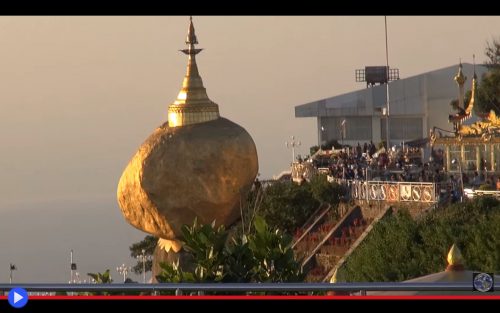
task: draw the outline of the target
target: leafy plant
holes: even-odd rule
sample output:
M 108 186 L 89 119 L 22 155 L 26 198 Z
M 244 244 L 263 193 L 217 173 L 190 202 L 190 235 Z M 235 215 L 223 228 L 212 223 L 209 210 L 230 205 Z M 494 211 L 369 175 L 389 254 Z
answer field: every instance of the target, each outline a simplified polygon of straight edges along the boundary
M 279 230 L 271 229 L 262 217 L 256 216 L 251 234 L 247 235 L 239 235 L 234 238 L 228 239 L 228 231 L 223 227 L 215 228 L 215 224 L 201 225 L 195 220 L 192 227 L 185 226 L 182 228 L 185 241 L 184 246 L 185 250 L 193 255 L 194 272 L 185 271 L 179 267 L 179 263 L 171 264 L 161 263 L 162 272 L 156 277 L 159 282 L 260 282 L 267 281 L 271 282 L 302 281 L 304 276 L 301 272 L 300 265 L 295 259 L 291 246 L 292 238 Z
M 147 235 L 142 241 L 132 244 L 129 248 L 131 257 L 135 259 L 140 255 L 142 255 L 142 250 L 144 250 L 145 257 L 151 257 L 154 253 L 158 240 L 156 236 Z M 132 271 L 136 274 L 142 274 L 143 270 L 143 265 L 142 261 L 138 260 L 136 265 L 132 266 Z M 145 265 L 145 271 L 148 272 L 152 270 L 152 259 L 146 260 Z
M 101 273 L 88 273 L 87 275 L 93 278 L 97 284 L 103 284 L 112 283 L 113 281 L 110 274 L 110 270 L 108 268 L 105 272 Z
M 87 275 L 93 278 L 96 284 L 111 284 L 113 281 L 110 274 L 110 270 L 108 268 L 105 272 L 101 273 L 88 273 Z M 89 293 L 87 294 L 96 295 L 108 295 L 115 294 L 115 293 L 103 291 L 104 292 L 97 292 Z

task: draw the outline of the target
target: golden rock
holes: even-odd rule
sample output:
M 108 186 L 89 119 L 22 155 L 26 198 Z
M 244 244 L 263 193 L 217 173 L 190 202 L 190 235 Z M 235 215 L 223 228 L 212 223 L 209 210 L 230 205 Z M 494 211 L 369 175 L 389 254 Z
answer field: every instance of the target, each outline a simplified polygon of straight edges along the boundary
M 240 214 L 240 202 L 251 188 L 258 171 L 258 161 L 256 147 L 251 137 L 244 128 L 224 118 L 219 118 L 211 121 L 177 127 L 169 127 L 167 123 L 156 129 L 142 145 L 133 157 L 124 171 L 120 179 L 117 192 L 118 203 L 127 221 L 136 228 L 164 239 L 172 240 L 182 238 L 181 227 L 186 224 L 191 225 L 196 217 L 200 223 L 207 224 L 215 220 L 217 225 L 230 225 L 238 219 Z

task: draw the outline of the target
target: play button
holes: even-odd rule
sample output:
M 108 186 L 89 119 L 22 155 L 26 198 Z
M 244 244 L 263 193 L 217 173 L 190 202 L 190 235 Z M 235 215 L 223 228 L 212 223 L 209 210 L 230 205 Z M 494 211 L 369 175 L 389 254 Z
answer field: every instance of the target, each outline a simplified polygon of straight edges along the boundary
M 15 288 L 11 289 L 8 295 L 8 301 L 11 306 L 15 308 L 20 308 L 24 307 L 27 303 L 28 299 L 28 295 L 26 291 L 24 289 L 20 288 Z

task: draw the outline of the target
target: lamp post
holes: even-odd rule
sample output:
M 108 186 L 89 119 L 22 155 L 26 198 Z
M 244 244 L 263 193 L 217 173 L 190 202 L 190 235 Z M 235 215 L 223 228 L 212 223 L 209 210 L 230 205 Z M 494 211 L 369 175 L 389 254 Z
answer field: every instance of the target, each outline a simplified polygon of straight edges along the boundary
M 121 264 L 123 265 L 117 267 L 116 269 L 119 274 L 122 275 L 123 275 L 123 282 L 125 282 L 128 274 L 131 269 L 131 267 L 124 265 L 126 264 Z
M 146 262 L 151 260 L 151 256 L 145 254 L 145 249 L 142 249 L 141 252 L 142 252 L 141 254 L 136 256 L 139 262 L 142 262 L 143 282 L 144 283 L 146 283 Z
M 342 150 L 344 147 L 344 141 L 346 133 L 346 119 L 343 119 L 340 124 L 339 130 L 341 141 Z
M 10 270 L 9 283 L 12 284 L 13 278 L 13 271 L 18 269 L 17 268 L 15 265 L 15 264 L 10 263 Z
M 296 141 L 294 136 L 291 136 L 291 141 L 289 142 L 285 142 L 285 146 L 292 149 L 292 164 L 295 160 L 295 147 L 297 147 L 301 145 L 301 143 L 300 141 Z
M 453 159 L 452 160 L 452 164 L 457 164 L 459 169 L 460 179 L 461 184 L 460 197 L 460 202 L 463 202 L 464 184 L 463 186 L 463 176 L 461 164 L 460 160 L 459 160 L 455 158 Z
M 386 56 L 386 65 L 387 69 L 386 76 L 387 80 L 386 85 L 386 114 L 387 119 L 386 128 L 386 136 L 387 140 L 386 144 L 387 150 L 390 146 L 390 129 L 389 131 L 390 123 L 390 107 L 389 86 L 390 75 L 389 70 L 389 61 L 388 46 L 387 25 L 387 16 L 384 17 L 385 21 L 385 34 Z
M 74 279 L 74 271 L 78 270 L 77 269 L 76 263 L 74 263 L 73 256 L 74 252 L 72 248 L 70 251 L 70 283 L 73 283 Z

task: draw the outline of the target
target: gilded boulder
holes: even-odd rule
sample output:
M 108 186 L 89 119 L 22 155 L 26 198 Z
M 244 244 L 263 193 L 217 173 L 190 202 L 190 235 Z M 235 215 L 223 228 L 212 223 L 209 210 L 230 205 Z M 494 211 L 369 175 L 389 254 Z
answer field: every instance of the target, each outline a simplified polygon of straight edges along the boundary
M 200 223 L 211 223 L 214 219 L 217 225 L 230 225 L 238 219 L 240 214 L 240 202 L 251 188 L 258 171 L 258 161 L 256 147 L 251 137 L 244 128 L 224 118 L 220 118 L 211 121 L 179 127 L 169 127 L 167 123 L 156 129 L 142 145 L 128 164 L 119 181 L 117 193 L 118 202 L 124 216 L 129 223 L 139 229 L 164 239 L 182 238 L 180 229 L 184 224 L 191 225 L 196 217 Z

